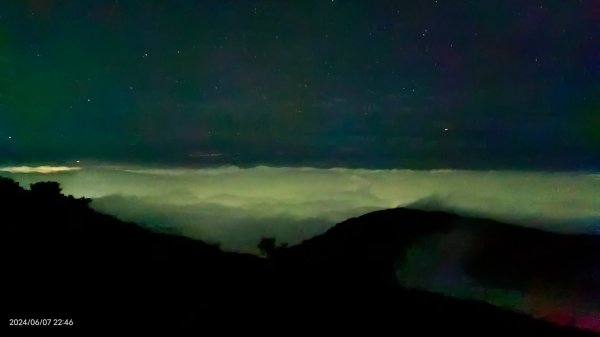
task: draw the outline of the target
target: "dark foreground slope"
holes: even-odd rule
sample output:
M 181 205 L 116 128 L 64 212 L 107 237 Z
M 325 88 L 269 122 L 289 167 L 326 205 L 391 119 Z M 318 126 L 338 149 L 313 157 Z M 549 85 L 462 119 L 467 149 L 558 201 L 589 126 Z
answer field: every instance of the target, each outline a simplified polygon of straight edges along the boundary
M 150 232 L 139 227 L 93 211 L 87 207 L 88 201 L 61 196 L 55 184 L 35 185 L 30 193 L 9 180 L 0 178 L 0 221 L 5 234 L 4 292 L 3 301 L 9 318 L 72 318 L 75 327 L 10 327 L 16 329 L 100 329 L 125 326 L 142 329 L 153 328 L 191 328 L 208 332 L 215 328 L 223 333 L 241 330 L 269 335 L 301 331 L 311 333 L 360 331 L 364 330 L 414 336 L 430 333 L 461 333 L 474 332 L 487 335 L 568 336 L 587 335 L 580 331 L 555 326 L 481 303 L 458 300 L 424 292 L 407 290 L 396 286 L 393 280 L 393 267 L 407 242 L 436 230 L 445 230 L 452 222 L 431 223 L 430 230 L 417 230 L 413 211 L 392 211 L 388 214 L 379 212 L 343 223 L 323 235 L 296 247 L 276 251 L 269 260 L 246 255 L 222 252 L 217 247 L 189 239 Z M 407 225 L 401 227 L 389 225 L 400 220 Z
M 380 289 L 386 285 L 393 289 L 403 275 L 401 266 L 408 251 L 414 247 L 425 247 L 434 254 L 454 253 L 460 251 L 458 257 L 440 259 L 449 263 L 457 263 L 465 275 L 487 289 L 502 289 L 527 296 L 557 296 L 562 299 L 546 305 L 546 310 L 560 312 L 561 318 L 548 316 L 565 324 L 584 327 L 600 333 L 600 235 L 566 235 L 506 224 L 491 220 L 459 216 L 445 212 L 424 211 L 402 208 L 374 212 L 342 222 L 324 234 L 308 240 L 297 246 L 276 251 L 274 256 L 279 272 L 302 280 L 303 284 L 323 285 L 323 280 L 330 281 L 333 289 L 338 284 L 354 283 L 361 289 Z M 472 318 L 483 321 L 489 318 L 490 313 L 483 314 L 483 318 L 476 313 Z M 460 312 L 456 318 L 450 313 L 451 321 L 466 318 Z M 424 257 L 423 262 L 428 263 L 428 259 Z M 442 247 L 430 247 L 434 244 Z
M 459 216 L 452 213 L 399 208 L 374 212 L 342 222 L 322 235 L 305 241 L 299 245 L 276 252 L 274 258 L 283 260 L 279 269 L 285 270 L 291 265 L 295 270 L 306 268 L 311 271 L 318 269 L 318 273 L 300 272 L 308 278 L 305 282 L 311 282 L 310 277 L 316 275 L 338 281 L 351 279 L 358 283 L 396 284 L 398 264 L 402 262 L 407 249 L 416 243 L 428 244 L 431 237 L 445 235 L 454 240 L 446 249 L 463 249 L 461 264 L 466 274 L 485 285 L 506 288 L 518 288 L 526 285 L 541 284 L 551 288 L 574 289 L 593 298 L 600 308 L 600 236 L 579 234 L 567 235 L 507 224 L 491 220 Z

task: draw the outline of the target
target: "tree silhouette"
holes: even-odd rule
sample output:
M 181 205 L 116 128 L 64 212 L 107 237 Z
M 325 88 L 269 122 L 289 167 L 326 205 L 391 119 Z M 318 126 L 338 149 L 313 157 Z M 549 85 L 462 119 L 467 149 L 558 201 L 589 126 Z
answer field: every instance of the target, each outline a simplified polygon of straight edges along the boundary
M 287 248 L 287 243 L 285 243 L 278 245 L 276 243 L 276 239 L 274 238 L 262 238 L 257 246 L 261 254 L 262 255 L 266 257 L 273 257 L 277 252 L 279 250 Z
M 257 246 L 261 254 L 262 255 L 266 257 L 272 257 L 276 249 L 276 239 L 274 238 L 262 238 Z
M 37 195 L 42 196 L 52 197 L 56 197 L 61 195 L 62 188 L 61 188 L 59 183 L 53 182 L 47 181 L 49 182 L 39 182 L 30 184 L 30 188 L 31 192 Z
M 16 182 L 11 179 L 3 177 L 0 177 L 0 193 L 9 195 L 13 195 L 19 193 L 23 191 L 23 188 Z

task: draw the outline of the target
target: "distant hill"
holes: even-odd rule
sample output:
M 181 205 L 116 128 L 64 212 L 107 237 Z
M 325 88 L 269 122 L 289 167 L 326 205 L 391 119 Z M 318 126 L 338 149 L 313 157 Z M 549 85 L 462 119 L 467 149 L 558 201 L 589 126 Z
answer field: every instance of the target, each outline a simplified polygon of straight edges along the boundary
M 572 325 L 585 326 L 600 332 L 600 316 L 590 317 L 600 313 L 600 235 L 567 235 L 507 224 L 491 220 L 459 216 L 451 213 L 398 208 L 374 212 L 344 221 L 323 234 L 305 241 L 299 245 L 278 251 L 275 255 L 275 260 L 281 259 L 279 269 L 287 271 L 307 284 L 320 284 L 324 278 L 334 284 L 353 283 L 359 287 L 380 287 L 387 284 L 393 287 L 398 283 L 399 267 L 404 261 L 408 250 L 416 243 L 424 246 L 435 243 L 429 239 L 435 235 L 445 235 L 452 241 L 445 249 L 460 249 L 465 251 L 460 258 L 461 267 L 466 275 L 486 287 L 534 293 L 558 293 L 590 306 L 586 311 L 591 313 L 577 317 L 581 322 L 570 321 Z M 575 320 L 577 308 L 571 303 L 555 304 L 555 310 L 563 315 L 574 314 L 570 319 Z M 569 317 L 556 317 L 557 321 L 563 322 Z
M 460 300 L 422 291 L 403 289 L 394 282 L 394 267 L 409 242 L 438 231 L 448 231 L 462 222 L 463 218 L 445 213 L 398 209 L 373 213 L 343 222 L 322 235 L 291 248 L 275 248 L 267 258 L 221 251 L 217 246 L 181 237 L 151 232 L 138 226 L 94 211 L 88 207 L 89 200 L 60 195 L 60 186 L 55 183 L 38 183 L 25 190 L 9 179 L 0 178 L 0 222 L 5 234 L 6 259 L 3 269 L 4 304 L 9 318 L 72 318 L 76 328 L 100 330 L 123 326 L 142 329 L 167 328 L 187 328 L 205 331 L 216 328 L 222 333 L 243 330 L 246 334 L 252 331 L 267 335 L 294 332 L 388 332 L 415 336 L 430 333 L 476 333 L 488 335 L 567 336 L 585 336 L 587 332 L 556 326 L 480 302 Z M 26 328 L 12 326 L 12 331 Z M 45 331 L 42 327 L 26 327 Z
M 398 208 L 374 212 L 344 221 L 323 234 L 305 241 L 301 244 L 281 251 L 277 257 L 283 258 L 284 264 L 293 263 L 294 267 L 300 266 L 317 267 L 340 278 L 359 278 L 360 282 L 395 283 L 394 272 L 409 246 L 417 241 L 438 234 L 457 232 L 466 237 L 459 243 L 469 251 L 464 266 L 469 275 L 486 284 L 508 288 L 530 282 L 541 282 L 561 287 L 571 285 L 599 297 L 597 301 L 600 307 L 600 235 L 567 235 L 507 224 L 487 219 L 466 217 L 444 212 Z M 363 271 L 364 275 L 358 275 L 356 271 Z

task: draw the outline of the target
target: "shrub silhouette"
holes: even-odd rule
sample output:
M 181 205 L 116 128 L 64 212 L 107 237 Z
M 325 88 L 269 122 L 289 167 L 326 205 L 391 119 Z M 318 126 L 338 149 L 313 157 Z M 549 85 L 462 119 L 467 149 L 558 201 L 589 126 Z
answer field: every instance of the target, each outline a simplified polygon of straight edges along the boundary
M 4 195 L 14 195 L 23 192 L 23 188 L 16 182 L 11 179 L 3 177 L 0 177 L 0 192 Z
M 266 257 L 271 257 L 275 251 L 276 249 L 276 239 L 274 238 L 262 238 L 257 246 L 261 254 L 262 255 Z
M 30 184 L 30 188 L 31 192 L 38 196 L 55 197 L 60 196 L 62 191 L 60 184 L 56 182 L 52 182 L 48 181 L 49 182 L 39 182 Z
M 287 248 L 288 244 L 287 243 L 283 243 L 279 245 L 276 244 L 276 238 L 272 238 L 268 237 L 270 238 L 262 238 L 257 246 L 262 256 L 269 257 L 269 258 L 274 256 L 278 252 L 283 250 Z

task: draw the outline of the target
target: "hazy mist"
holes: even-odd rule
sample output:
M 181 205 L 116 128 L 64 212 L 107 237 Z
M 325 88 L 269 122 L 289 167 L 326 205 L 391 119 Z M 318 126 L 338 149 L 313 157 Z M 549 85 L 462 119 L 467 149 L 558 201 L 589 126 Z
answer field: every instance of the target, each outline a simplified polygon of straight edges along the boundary
M 107 165 L 76 167 L 17 167 L 0 167 L 0 172 L 17 180 L 26 188 L 30 182 L 50 180 L 61 182 L 65 194 L 93 198 L 92 207 L 125 220 L 137 222 L 150 228 L 220 243 L 224 249 L 252 251 L 261 237 L 268 236 L 293 244 L 325 231 L 337 222 L 372 210 L 412 205 L 420 208 L 453 210 L 463 214 L 477 215 L 559 232 L 598 232 L 600 227 L 600 175 L 585 173 L 550 173 L 528 172 L 435 170 L 428 171 L 351 169 L 339 168 L 325 169 L 259 166 L 254 168 L 225 167 L 219 168 L 153 168 Z

